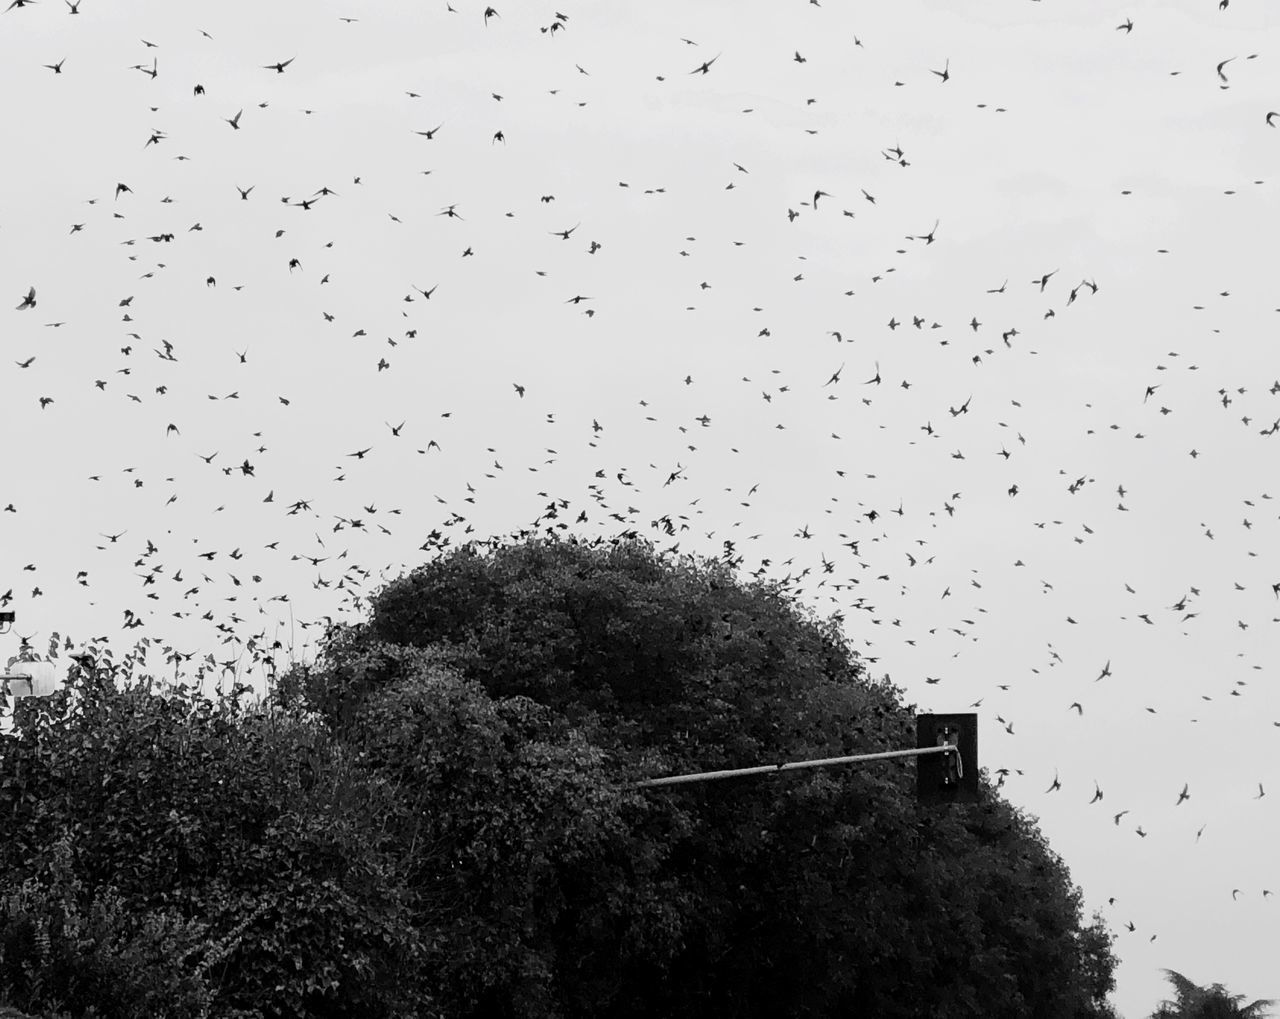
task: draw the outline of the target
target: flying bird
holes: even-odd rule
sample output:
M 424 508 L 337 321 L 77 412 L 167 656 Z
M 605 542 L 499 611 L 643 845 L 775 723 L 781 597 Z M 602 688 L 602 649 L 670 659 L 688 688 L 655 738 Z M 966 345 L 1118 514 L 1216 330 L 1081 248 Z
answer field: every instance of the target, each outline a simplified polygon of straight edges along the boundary
M 283 73 L 286 67 L 290 65 L 297 57 L 270 65 L 263 65 L 263 69 L 269 69 L 274 70 L 278 73 Z
M 20 311 L 29 309 L 35 307 L 37 303 L 36 298 L 36 291 L 33 285 L 22 299 L 21 303 L 14 309 Z
M 936 220 L 933 228 L 926 234 L 917 236 L 913 239 L 920 239 L 925 241 L 926 245 L 930 245 L 934 242 L 936 230 L 941 220 Z

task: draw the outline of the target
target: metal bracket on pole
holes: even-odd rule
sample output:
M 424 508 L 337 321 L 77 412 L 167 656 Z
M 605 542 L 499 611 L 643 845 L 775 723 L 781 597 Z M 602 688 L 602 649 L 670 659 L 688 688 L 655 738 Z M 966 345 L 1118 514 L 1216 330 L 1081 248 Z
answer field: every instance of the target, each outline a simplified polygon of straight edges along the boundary
M 31 675 L 26 673 L 6 673 L 0 675 L 0 690 L 6 697 L 11 693 L 15 700 L 31 696 L 33 689 L 33 680 Z
M 939 754 L 953 754 L 959 759 L 960 747 L 950 744 L 910 749 L 758 766 L 701 773 L 693 773 L 649 779 L 632 783 L 632 788 L 648 788 L 717 780 L 731 777 L 774 773 L 835 765 Z

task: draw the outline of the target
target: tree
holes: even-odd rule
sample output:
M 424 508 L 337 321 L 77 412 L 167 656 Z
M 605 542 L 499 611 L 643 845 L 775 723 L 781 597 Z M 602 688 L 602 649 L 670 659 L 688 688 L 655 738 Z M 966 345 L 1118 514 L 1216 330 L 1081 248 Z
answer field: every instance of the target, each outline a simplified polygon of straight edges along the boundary
M 915 713 L 890 683 L 871 681 L 835 621 L 812 618 L 776 585 L 740 582 L 728 564 L 661 554 L 646 542 L 526 538 L 450 549 L 376 594 L 368 622 L 331 629 L 321 661 L 283 677 L 276 696 L 314 709 L 367 766 L 406 793 L 398 812 L 402 845 L 432 841 L 454 862 L 442 872 L 439 853 L 414 870 L 415 914 L 425 937 L 464 946 L 468 965 L 450 968 L 440 955 L 437 1001 L 455 1015 L 772 1016 L 874 1015 L 887 1018 L 972 1015 L 1073 1019 L 1112 1015 L 1105 998 L 1113 986 L 1111 937 L 1098 917 L 1082 920 L 1079 891 L 1030 818 L 1003 801 L 985 780 L 981 803 L 934 812 L 914 803 L 911 765 L 904 762 L 654 790 L 630 788 L 637 777 L 911 746 Z
M 381 830 L 391 793 L 318 726 L 294 713 L 243 708 L 236 694 L 215 704 L 182 688 L 160 697 L 134 684 L 118 690 L 106 664 L 75 666 L 65 688 L 42 702 L 21 701 L 15 719 L 19 736 L 0 737 L 0 816 L 6 819 L 0 846 L 0 1001 L 27 1011 L 64 1010 L 76 1017 L 312 1016 L 433 1014 L 421 980 L 409 979 L 423 959 L 417 932 L 407 921 L 404 887 Z
M 1152 1015 L 1152 1019 L 1265 1019 L 1276 1001 L 1268 999 L 1258 999 L 1248 1004 L 1243 1004 L 1245 995 L 1229 993 L 1222 984 L 1217 983 L 1204 987 L 1198 985 L 1182 974 L 1171 969 L 1164 969 L 1165 974 L 1174 988 L 1175 996 L 1172 1000 L 1163 1001 Z

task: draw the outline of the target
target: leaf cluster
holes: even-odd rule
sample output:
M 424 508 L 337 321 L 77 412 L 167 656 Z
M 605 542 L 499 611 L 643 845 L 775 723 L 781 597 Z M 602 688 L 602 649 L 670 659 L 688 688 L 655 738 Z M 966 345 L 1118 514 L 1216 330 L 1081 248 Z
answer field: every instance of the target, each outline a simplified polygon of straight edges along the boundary
M 1165 973 L 1174 990 L 1174 998 L 1163 1001 L 1152 1014 L 1152 1019 L 1266 1019 L 1276 1002 L 1270 999 L 1259 999 L 1246 1004 L 1244 995 L 1232 993 L 1221 983 L 1203 986 L 1199 985 L 1178 971 L 1166 968 Z
M 100 668 L 75 667 L 68 686 L 43 704 L 19 702 L 15 735 L 4 737 L 0 760 L 0 811 L 7 836 L 0 844 L 0 942 L 4 947 L 2 998 L 23 1009 L 58 1008 L 74 1016 L 316 1015 L 425 1010 L 425 998 L 407 993 L 395 974 L 418 961 L 420 948 L 406 915 L 393 861 L 377 846 L 386 791 L 348 759 L 319 726 L 278 710 L 244 710 L 233 697 L 214 702 L 181 688 L 161 697 L 135 685 L 119 690 Z
M 641 791 L 626 786 L 637 777 L 899 748 L 914 742 L 914 714 L 894 686 L 870 680 L 834 622 L 812 618 L 775 586 L 740 583 L 725 564 L 664 555 L 642 541 L 533 540 L 455 547 L 377 593 L 368 623 L 331 631 L 326 657 L 292 687 L 340 736 L 367 749 L 371 765 L 413 791 L 431 834 L 457 855 L 456 899 L 441 884 L 436 908 L 469 910 L 450 930 L 473 930 L 486 951 L 470 954 L 442 996 L 455 1014 L 731 1016 L 869 1014 L 1106 1017 L 1114 960 L 1105 926 L 1081 918 L 1079 891 L 1032 823 L 985 785 L 981 804 L 942 815 L 917 808 L 906 763 Z M 589 784 L 617 791 L 591 802 Z M 575 846 L 588 866 L 573 868 Z
M 639 777 L 898 748 L 914 741 L 914 711 L 889 682 L 872 680 L 835 623 L 806 614 L 778 587 L 741 583 L 727 564 L 668 556 L 639 541 L 590 542 L 534 539 L 452 548 L 377 593 L 367 623 L 331 628 L 320 660 L 282 675 L 266 704 L 241 705 L 242 687 L 214 702 L 182 687 L 158 694 L 137 680 L 138 659 L 82 658 L 65 691 L 18 712 L 19 737 L 0 738 L 0 999 L 23 1010 L 71 1017 L 156 1015 L 218 1019 L 249 1016 L 660 1017 L 838 1016 L 1105 1019 L 1112 980 L 1111 937 L 1098 918 L 1082 919 L 1078 890 L 1031 820 L 984 783 L 979 804 L 938 812 L 915 804 L 912 766 L 902 762 L 647 790 L 633 785 Z

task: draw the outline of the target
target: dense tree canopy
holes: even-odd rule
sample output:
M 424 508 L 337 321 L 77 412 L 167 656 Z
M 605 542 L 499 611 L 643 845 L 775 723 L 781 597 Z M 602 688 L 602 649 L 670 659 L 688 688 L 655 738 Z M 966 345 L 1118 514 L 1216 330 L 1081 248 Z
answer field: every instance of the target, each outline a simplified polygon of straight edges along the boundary
M 243 687 L 213 702 L 184 688 L 152 694 L 136 658 L 81 658 L 65 690 L 42 702 L 22 701 L 15 736 L 0 737 L 0 1004 L 48 1017 L 250 1019 L 254 1017 L 671 1017 L 838 1016 L 1090 1019 L 1107 1016 L 1114 961 L 1102 921 L 1081 918 L 1080 894 L 1030 818 L 1006 804 L 984 780 L 978 804 L 937 809 L 915 803 L 912 764 L 903 761 L 661 789 L 635 789 L 638 777 L 911 746 L 914 712 L 887 681 L 872 681 L 834 623 L 810 618 L 779 588 L 741 582 L 725 563 L 676 559 L 642 543 L 528 539 L 448 550 L 377 594 L 367 622 L 330 629 L 319 662 L 289 670 L 265 704 L 242 705 Z
M 280 712 L 241 711 L 235 698 L 213 703 L 184 689 L 159 697 L 134 684 L 120 691 L 109 679 L 118 669 L 104 661 L 74 667 L 67 687 L 44 702 L 19 701 L 16 735 L 0 737 L 0 1000 L 33 1012 L 51 1009 L 73 1017 L 334 1016 L 430 1012 L 419 986 L 399 983 L 398 974 L 421 961 L 420 938 L 407 921 L 398 866 L 380 830 L 393 801 L 382 780 L 358 767 L 318 724 Z
M 415 873 L 420 923 L 432 916 L 449 945 L 440 956 L 443 998 L 457 1014 L 675 1016 L 825 1015 L 1070 1017 L 1105 1016 L 1114 962 L 1104 926 L 1081 920 L 1080 894 L 1033 824 L 985 785 L 979 805 L 926 811 L 913 802 L 911 764 L 899 763 L 644 791 L 624 787 L 639 776 L 912 746 L 913 713 L 893 686 L 871 680 L 834 623 L 812 619 L 777 587 L 741 583 L 724 564 L 662 556 L 646 543 L 531 539 L 453 549 L 386 587 L 374 598 L 368 623 L 332 630 L 323 662 L 287 677 L 278 696 L 316 709 L 369 766 L 404 789 L 405 835 L 432 840 L 456 861 L 450 875 Z

